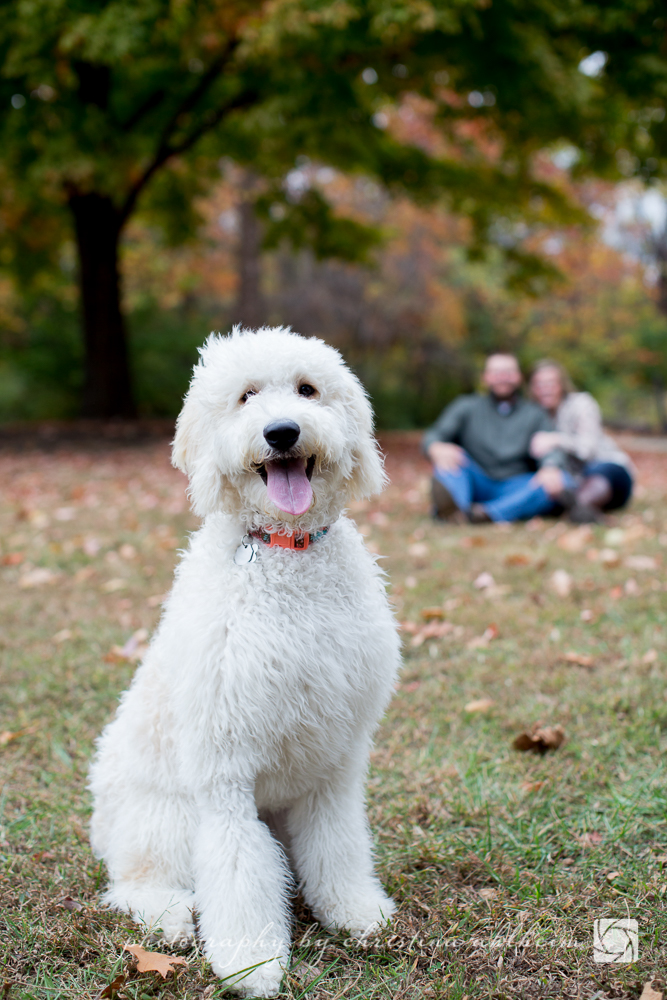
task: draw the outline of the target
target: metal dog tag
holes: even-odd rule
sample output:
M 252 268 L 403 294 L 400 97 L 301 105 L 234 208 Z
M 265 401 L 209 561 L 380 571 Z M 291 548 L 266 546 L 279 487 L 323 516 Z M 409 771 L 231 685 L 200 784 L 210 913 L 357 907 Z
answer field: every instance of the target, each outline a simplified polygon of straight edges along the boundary
M 236 565 L 244 565 L 256 561 L 259 545 L 255 542 L 250 540 L 249 536 L 246 535 L 236 550 L 234 556 L 234 561 Z

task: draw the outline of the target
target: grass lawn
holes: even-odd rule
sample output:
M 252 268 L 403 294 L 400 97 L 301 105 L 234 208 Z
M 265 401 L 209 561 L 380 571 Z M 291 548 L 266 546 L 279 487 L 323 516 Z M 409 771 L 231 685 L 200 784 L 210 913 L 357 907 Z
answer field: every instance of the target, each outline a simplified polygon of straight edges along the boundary
M 640 497 L 605 527 L 576 530 L 556 521 L 485 527 L 434 525 L 428 517 L 428 476 L 411 440 L 398 436 L 386 440 L 391 485 L 384 495 L 351 511 L 373 550 L 382 553 L 405 638 L 405 665 L 399 688 L 379 732 L 369 783 L 369 805 L 381 876 L 400 906 L 396 920 L 367 950 L 321 931 L 298 900 L 293 967 L 284 981 L 284 997 L 338 998 L 632 998 L 650 981 L 657 995 L 667 988 L 667 619 L 664 564 L 667 557 L 667 453 L 639 453 Z M 163 980 L 155 973 L 137 973 L 123 944 L 147 942 L 129 919 L 98 907 L 105 872 L 89 852 L 86 776 L 94 741 L 133 674 L 143 641 L 157 622 L 161 595 L 168 590 L 177 552 L 195 523 L 186 506 L 183 478 L 169 467 L 166 441 L 130 447 L 2 455 L 0 604 L 2 660 L 0 707 L 0 991 L 1 999 L 112 996 L 108 983 L 126 974 L 119 998 L 220 997 L 225 991 L 197 950 L 184 954 L 189 966 Z M 593 954 L 593 921 L 599 918 L 637 920 L 640 954 L 635 962 L 597 964 Z M 542 755 L 514 749 L 515 737 L 537 725 L 564 728 L 564 743 Z

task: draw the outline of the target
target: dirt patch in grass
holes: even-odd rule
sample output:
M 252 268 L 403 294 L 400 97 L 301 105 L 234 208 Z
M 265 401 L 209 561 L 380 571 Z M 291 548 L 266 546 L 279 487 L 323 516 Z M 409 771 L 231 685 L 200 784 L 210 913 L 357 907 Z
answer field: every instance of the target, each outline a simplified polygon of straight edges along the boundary
M 384 435 L 390 486 L 382 496 L 351 511 L 372 550 L 382 554 L 404 636 L 405 666 L 395 698 L 378 735 L 369 782 L 369 805 L 381 874 L 400 907 L 393 925 L 365 948 L 324 933 L 297 899 L 293 964 L 284 984 L 285 997 L 346 998 L 400 997 L 637 998 L 646 982 L 665 990 L 667 926 L 667 746 L 665 565 L 667 560 L 667 453 L 633 453 L 639 473 L 638 500 L 603 526 L 577 530 L 549 519 L 516 526 L 469 527 L 434 523 L 429 519 L 428 472 L 415 435 Z M 147 634 L 155 627 L 180 548 L 196 524 L 188 510 L 183 477 L 169 466 L 167 441 L 160 438 L 123 446 L 108 441 L 101 450 L 68 446 L 0 455 L 0 561 L 2 688 L 0 696 L 0 909 L 4 988 L 7 997 L 97 997 L 118 975 L 126 975 L 119 997 L 220 997 L 225 992 L 196 948 L 185 954 L 188 966 L 164 981 L 154 973 L 137 974 L 123 944 L 143 940 L 140 928 L 98 904 L 106 874 L 88 850 L 86 774 L 94 742 L 134 670 Z M 639 955 L 633 963 L 596 964 L 593 953 L 593 920 L 631 918 L 639 924 Z M 515 736 L 535 725 L 564 727 L 564 744 L 542 756 L 512 749 Z

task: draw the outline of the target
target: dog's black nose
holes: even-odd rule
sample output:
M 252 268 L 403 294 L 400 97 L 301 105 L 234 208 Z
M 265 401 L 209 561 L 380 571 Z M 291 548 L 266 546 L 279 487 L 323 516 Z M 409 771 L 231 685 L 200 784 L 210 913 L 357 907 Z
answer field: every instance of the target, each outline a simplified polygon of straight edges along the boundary
M 279 451 L 288 451 L 297 441 L 300 435 L 300 428 L 298 424 L 291 420 L 282 420 L 272 422 L 266 425 L 263 430 L 263 436 L 269 445 Z

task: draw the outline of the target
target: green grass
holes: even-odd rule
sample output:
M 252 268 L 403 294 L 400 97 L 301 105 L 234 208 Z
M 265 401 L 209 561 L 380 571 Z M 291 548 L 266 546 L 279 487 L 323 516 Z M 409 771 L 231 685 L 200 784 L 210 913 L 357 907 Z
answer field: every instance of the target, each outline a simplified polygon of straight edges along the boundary
M 389 458 L 393 483 L 382 497 L 351 512 L 374 547 L 383 554 L 399 619 L 421 629 L 423 608 L 438 606 L 453 629 L 416 647 L 406 630 L 404 670 L 398 692 L 378 734 L 369 783 L 369 808 L 382 878 L 400 906 L 393 925 L 365 949 L 321 930 L 298 899 L 293 965 L 284 983 L 284 997 L 341 998 L 622 998 L 638 997 L 645 982 L 667 986 L 667 621 L 664 574 L 667 511 L 657 489 L 612 522 L 627 532 L 615 545 L 620 563 L 607 567 L 592 555 L 609 545 L 603 528 L 594 527 L 579 553 L 562 548 L 557 523 L 475 528 L 430 523 L 422 467 L 407 454 Z M 159 613 L 157 597 L 168 589 L 177 551 L 194 523 L 184 504 L 182 479 L 168 467 L 165 444 L 100 453 L 0 456 L 0 474 L 6 487 L 0 511 L 4 565 L 0 571 L 2 673 L 0 731 L 20 736 L 0 738 L 0 942 L 6 998 L 97 997 L 121 971 L 129 976 L 119 997 L 221 997 L 225 991 L 197 950 L 187 953 L 188 967 L 163 982 L 155 973 L 137 974 L 122 947 L 128 941 L 143 942 L 140 928 L 97 904 L 105 873 L 88 849 L 86 776 L 93 744 L 136 666 L 109 653 L 140 628 L 153 628 Z M 631 916 L 639 922 L 639 960 L 628 965 L 593 962 L 593 919 Z M 513 750 L 514 737 L 536 722 L 563 725 L 567 740 L 542 757 Z M 19 585 L 34 566 L 59 574 L 50 582 L 22 590 Z M 558 597 L 550 581 L 556 569 L 566 569 L 574 580 L 569 597 Z M 655 569 L 628 569 L 624 559 L 641 554 L 658 560 Z M 496 586 L 479 591 L 473 583 L 481 572 L 492 573 Z M 589 668 L 564 659 L 569 651 L 593 658 Z M 493 624 L 498 634 L 485 646 L 474 642 Z M 466 711 L 466 704 L 490 698 L 486 711 Z M 14 552 L 24 557 L 18 566 L 6 558 Z M 66 909 L 67 896 L 83 907 Z

